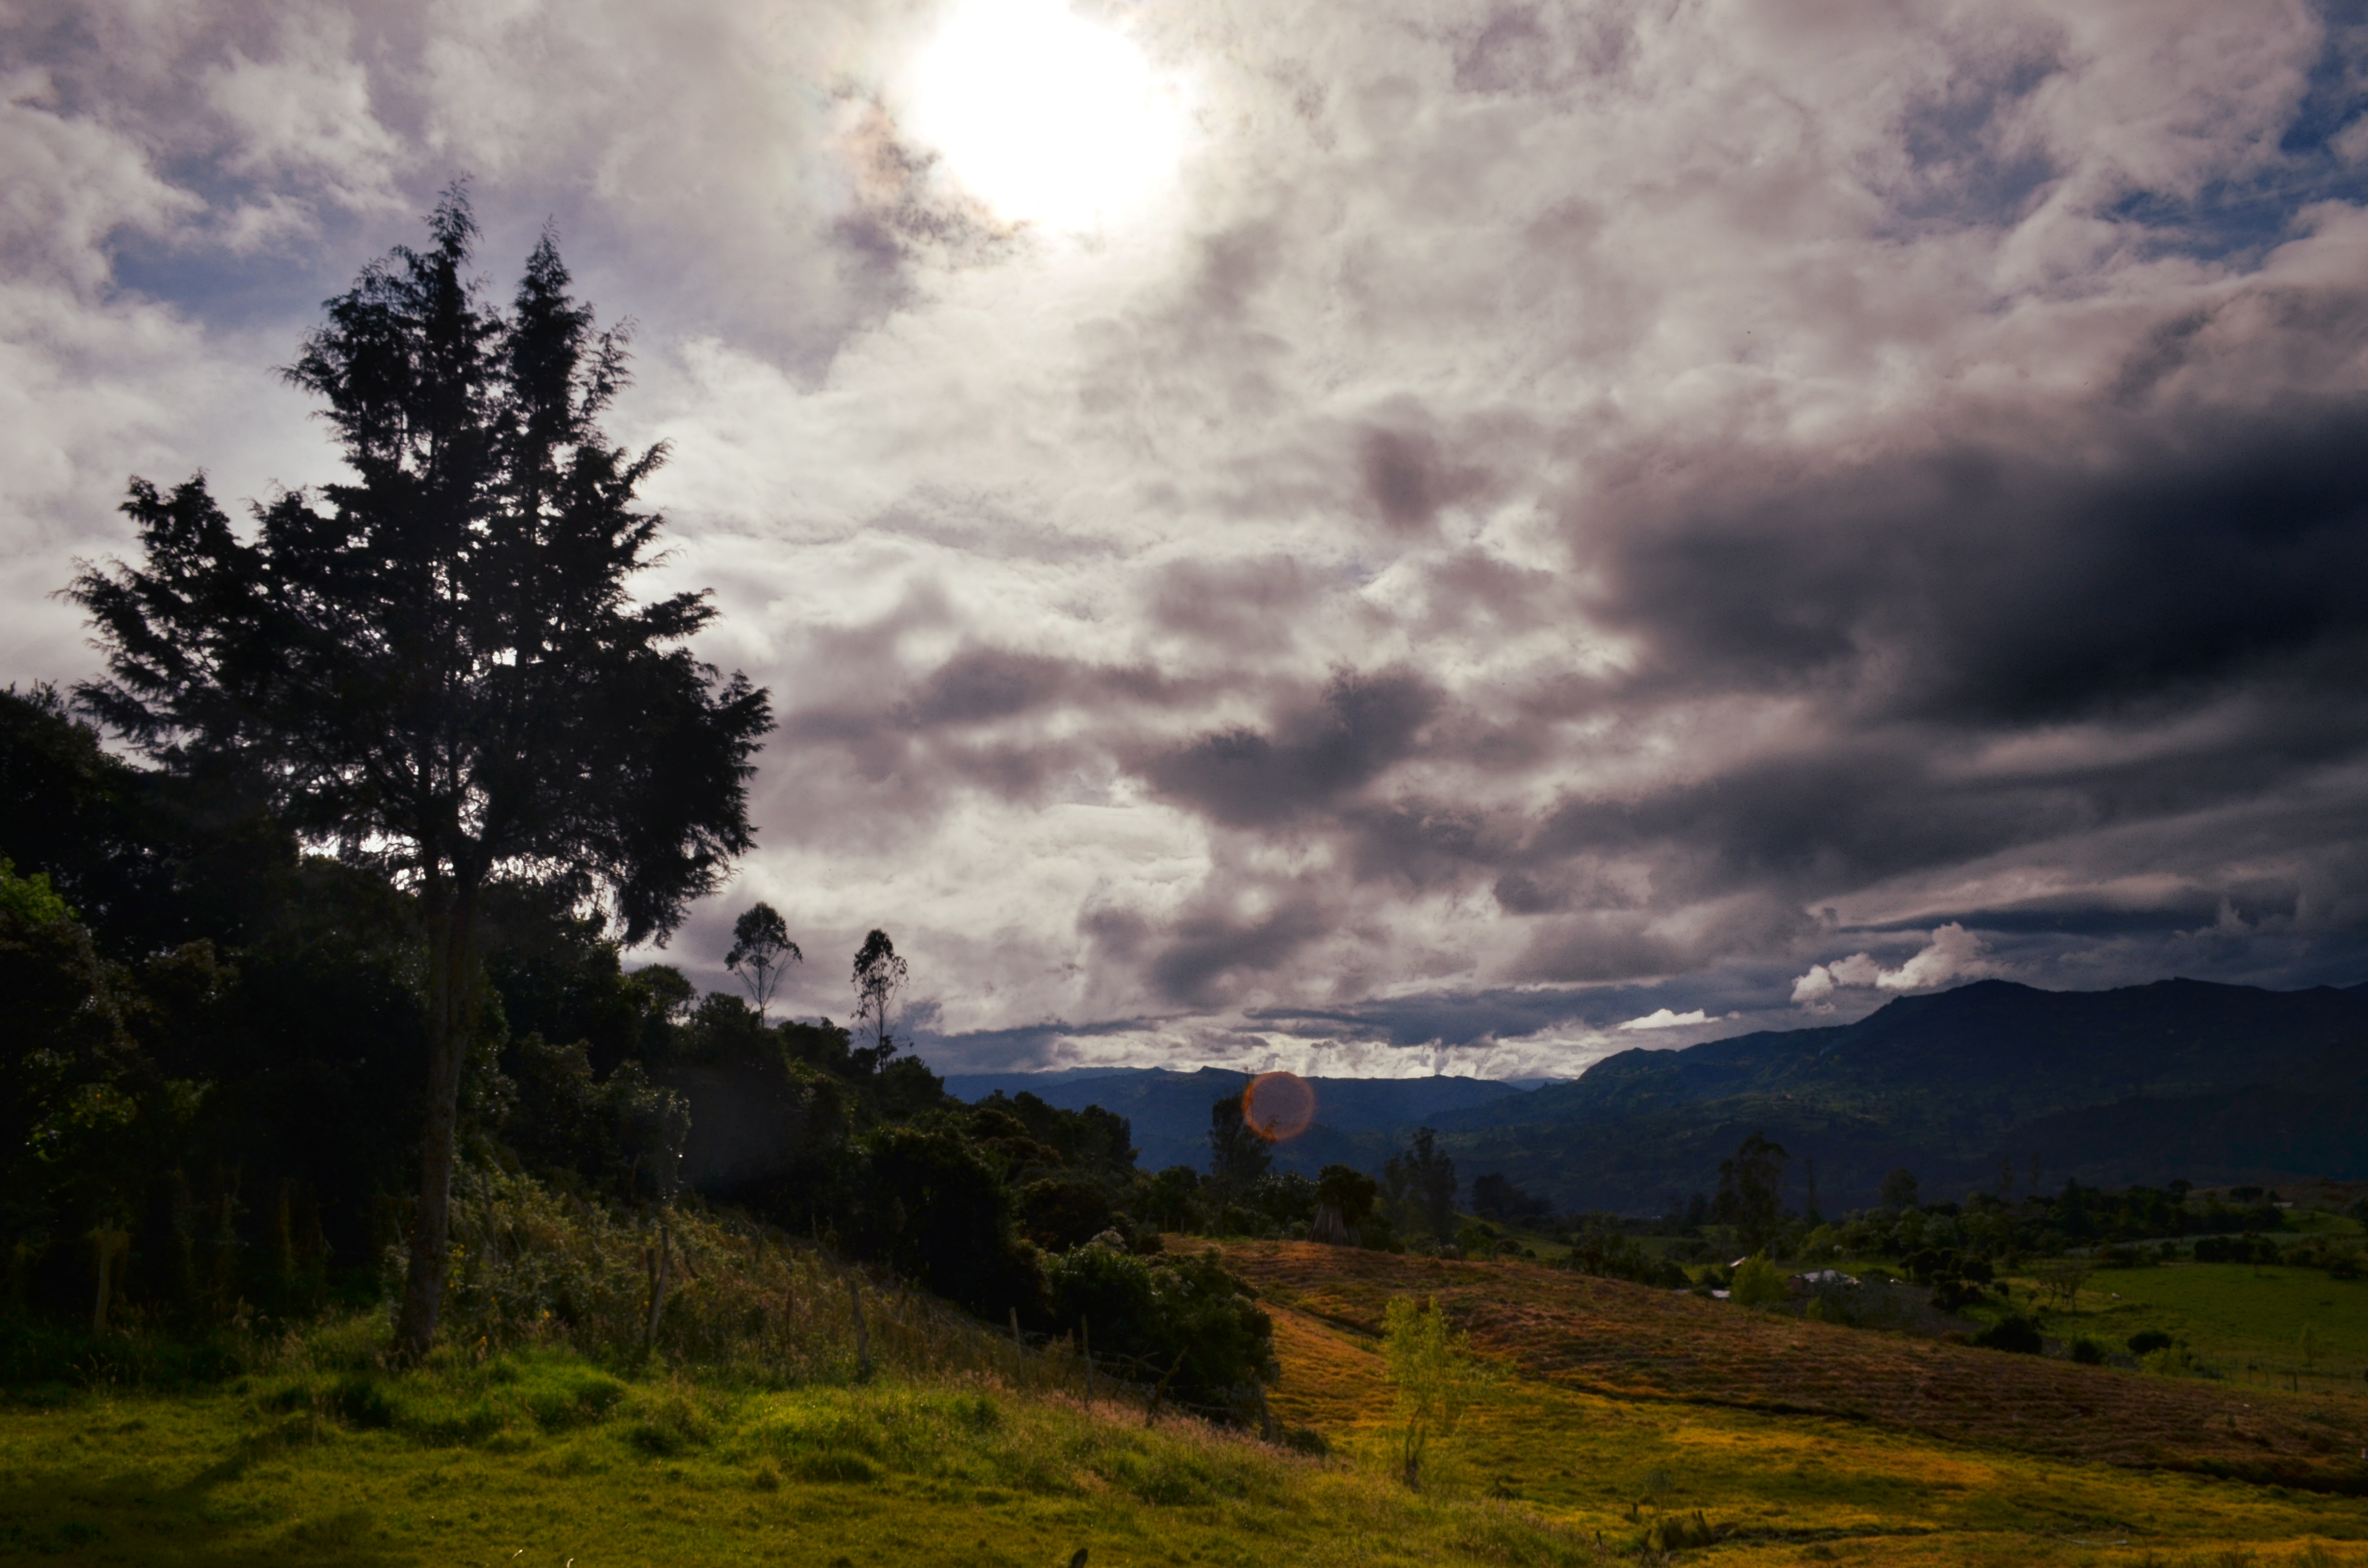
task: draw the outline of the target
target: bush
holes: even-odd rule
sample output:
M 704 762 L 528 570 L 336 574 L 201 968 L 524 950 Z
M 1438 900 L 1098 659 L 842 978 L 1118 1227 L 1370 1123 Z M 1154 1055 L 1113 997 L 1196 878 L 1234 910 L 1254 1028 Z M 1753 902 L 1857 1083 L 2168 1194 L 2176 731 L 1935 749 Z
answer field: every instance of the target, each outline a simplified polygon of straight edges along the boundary
M 1682 1267 L 1667 1257 L 1656 1256 L 1625 1233 L 1617 1219 L 1610 1214 L 1588 1213 L 1574 1222 L 1567 1234 L 1569 1249 L 1564 1266 L 1577 1272 L 1670 1289 L 1684 1289 L 1690 1281 Z
M 2011 1314 L 1973 1336 L 1970 1343 L 1987 1348 L 2019 1354 L 2040 1354 L 2044 1348 L 2044 1340 L 2037 1324 L 2022 1314 Z
M 882 1130 L 864 1139 L 849 1188 L 847 1243 L 857 1256 L 883 1261 L 924 1288 L 992 1319 L 1016 1307 L 1026 1316 L 1037 1316 L 1042 1280 L 1033 1250 L 1018 1238 L 1010 1194 L 980 1151 L 954 1131 L 897 1126 Z
M 1784 1276 L 1762 1252 L 1747 1260 L 1735 1270 L 1730 1287 L 1730 1298 L 1740 1305 L 1755 1307 L 1773 1304 L 1785 1299 L 1787 1292 Z
M 2085 1335 L 2074 1339 L 2069 1348 L 2070 1358 L 2077 1363 L 2084 1365 L 2102 1365 L 2106 1359 L 2106 1354 L 2102 1347 Z
M 2194 1244 L 2193 1259 L 2199 1263 L 2272 1264 L 2280 1260 L 2280 1252 L 2275 1243 L 2260 1236 L 2243 1235 L 2231 1237 L 2203 1237 Z
M 1066 1174 L 1030 1183 L 1019 1194 L 1020 1219 L 1030 1241 L 1050 1251 L 1077 1246 L 1110 1228 L 1114 1212 L 1106 1195 L 1097 1186 Z
M 1666 1553 L 1691 1548 L 1707 1547 L 1716 1543 L 1718 1534 L 1698 1509 L 1691 1517 L 1673 1515 L 1656 1520 L 1645 1531 L 1645 1545 L 1650 1551 Z
M 1101 1244 L 1087 1244 L 1045 1259 L 1045 1277 L 1053 1320 L 1064 1332 L 1085 1331 L 1098 1359 L 1112 1359 L 1132 1381 L 1167 1384 L 1169 1398 L 1186 1405 L 1238 1415 L 1255 1399 L 1257 1387 L 1275 1376 L 1270 1319 L 1250 1299 L 1247 1288 L 1211 1255 L 1178 1254 L 1144 1259 Z
M 2142 1358 L 2151 1352 L 2169 1348 L 2174 1342 L 2169 1334 L 2159 1330 L 2145 1330 L 2131 1336 L 2127 1342 L 2128 1351 L 2135 1357 Z

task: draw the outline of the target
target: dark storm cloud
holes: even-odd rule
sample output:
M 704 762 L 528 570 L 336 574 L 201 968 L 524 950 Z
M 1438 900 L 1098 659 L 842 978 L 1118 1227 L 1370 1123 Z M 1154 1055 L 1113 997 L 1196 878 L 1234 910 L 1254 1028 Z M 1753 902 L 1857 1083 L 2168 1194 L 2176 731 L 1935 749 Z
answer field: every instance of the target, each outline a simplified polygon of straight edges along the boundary
M 1957 446 L 1823 476 L 1808 485 L 1754 484 L 1748 495 L 1696 502 L 1684 515 L 1615 543 L 1599 558 L 1610 580 L 1601 612 L 1647 640 L 1655 658 L 1645 678 L 1764 690 L 1832 686 L 1835 696 L 1867 715 L 1967 725 L 2043 723 L 2195 700 L 2231 686 L 2296 687 L 2326 695 L 2338 744 L 2347 744 L 2361 716 L 2345 698 L 2362 670 L 2368 607 L 2346 586 L 2368 563 L 2368 472 L 2355 456 L 2368 442 L 2368 403 L 2348 399 L 2260 413 L 2192 415 L 2123 436 L 2073 467 L 2055 454 Z
M 1274 722 L 1269 731 L 1235 728 L 1215 733 L 1148 761 L 1142 772 L 1159 791 L 1230 826 L 1276 826 L 1342 801 L 1417 748 L 1424 723 L 1439 710 L 1439 692 L 1418 675 L 1400 670 L 1364 675 L 1344 672 L 1335 676 L 1315 700 L 1302 703 Z
M 84 675 L 60 562 L 109 547 L 124 473 L 215 466 L 231 495 L 324 478 L 300 401 L 259 392 L 318 301 L 396 240 L 453 173 L 473 171 L 495 288 L 550 216 L 590 298 L 644 324 L 619 437 L 668 441 L 669 586 L 718 588 L 711 656 L 770 686 L 781 721 L 752 788 L 762 847 L 677 947 L 710 967 L 734 910 L 764 896 L 818 953 L 886 926 L 915 961 L 914 1024 L 972 1063 L 1262 1058 L 1387 1072 L 1432 1057 L 1533 1073 L 1671 1033 L 1639 1019 L 1790 1016 L 1793 1006 L 1850 1009 L 1979 971 L 2079 986 L 2183 971 L 2280 983 L 2368 971 L 2368 556 L 2367 17 L 2301 0 L 1848 7 L 1807 0 L 1667 7 L 1438 0 L 1370 6 L 1081 7 L 1138 42 L 1189 120 L 1185 158 L 1144 211 L 1086 237 L 1002 220 L 911 134 L 915 62 L 942 9 L 842 3 L 441 6 L 36 1 L 1 31 L 0 496 L 19 676 Z M 799 1009 L 846 1011 L 837 965 L 815 964 Z

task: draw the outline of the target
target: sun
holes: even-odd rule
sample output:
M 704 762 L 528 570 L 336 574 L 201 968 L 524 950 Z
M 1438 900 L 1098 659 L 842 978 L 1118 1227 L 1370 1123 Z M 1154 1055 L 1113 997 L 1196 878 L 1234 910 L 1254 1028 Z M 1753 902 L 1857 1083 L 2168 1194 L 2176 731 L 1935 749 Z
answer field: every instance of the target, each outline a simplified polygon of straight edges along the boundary
M 959 0 L 956 9 L 918 64 L 910 131 L 939 153 L 951 176 L 1007 221 L 1066 229 L 1094 229 L 1123 215 L 1150 197 L 1173 171 L 1180 150 L 1180 114 L 1133 43 L 1073 13 L 1064 0 Z

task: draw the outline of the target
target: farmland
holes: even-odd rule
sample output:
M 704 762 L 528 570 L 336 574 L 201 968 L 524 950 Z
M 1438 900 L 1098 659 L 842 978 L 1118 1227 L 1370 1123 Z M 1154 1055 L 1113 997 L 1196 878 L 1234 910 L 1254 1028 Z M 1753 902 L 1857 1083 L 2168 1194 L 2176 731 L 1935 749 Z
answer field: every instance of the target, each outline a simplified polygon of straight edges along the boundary
M 2368 1564 L 2368 1401 L 2354 1392 L 2159 1377 L 1836 1326 L 1516 1263 L 1469 1263 L 1281 1243 L 1234 1243 L 1224 1261 L 1258 1285 L 1273 1317 L 1281 1372 L 1270 1405 L 1284 1427 L 1323 1433 L 1330 1454 L 1304 1453 L 1169 1416 L 1146 1425 L 1137 1390 L 1087 1402 L 1058 1358 L 1000 1364 L 988 1339 L 941 1333 L 934 1360 L 865 1381 L 829 1371 L 787 1388 L 605 1370 L 560 1351 L 450 1352 L 411 1374 L 364 1372 L 370 1324 L 323 1331 L 246 1376 L 171 1393 L 106 1385 L 21 1392 L 0 1409 L 0 1551 L 12 1558 L 200 1565 L 236 1562 L 734 1563 L 1057 1563 L 1085 1546 L 1093 1563 L 1632 1562 L 1655 1520 L 1700 1515 L 1719 1539 L 1680 1557 L 1718 1563 Z M 1385 1304 L 1400 1295 L 1438 1300 L 1495 1377 L 1417 1493 L 1391 1476 L 1392 1391 L 1374 1339 Z M 2104 1273 L 2079 1312 L 2098 1327 L 2170 1322 L 2192 1333 L 2259 1307 L 2265 1346 L 2315 1307 L 2317 1276 L 2226 1278 L 2193 1267 Z

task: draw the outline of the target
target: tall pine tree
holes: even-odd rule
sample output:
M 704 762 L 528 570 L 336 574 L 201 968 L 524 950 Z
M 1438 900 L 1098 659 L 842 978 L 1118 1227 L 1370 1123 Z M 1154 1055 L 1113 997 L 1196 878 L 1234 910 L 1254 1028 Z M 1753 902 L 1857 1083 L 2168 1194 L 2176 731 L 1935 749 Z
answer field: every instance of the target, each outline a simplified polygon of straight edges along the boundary
M 395 1349 L 416 1357 L 433 1342 L 444 1286 L 458 1086 L 483 994 L 477 916 L 488 883 L 513 876 L 558 883 L 610 912 L 629 942 L 664 936 L 753 841 L 745 801 L 752 758 L 771 722 L 767 692 L 694 660 L 684 643 L 716 613 L 703 593 L 634 602 L 628 581 L 648 564 L 661 518 L 634 507 L 636 491 L 665 459 L 662 446 L 635 455 L 607 442 L 598 420 L 625 380 L 624 341 L 567 294 L 568 276 L 548 234 L 534 250 L 509 310 L 484 306 L 464 276 L 476 225 L 457 187 L 437 207 L 425 252 L 398 248 L 335 301 L 286 377 L 319 396 L 354 478 L 260 505 L 251 543 L 233 530 L 198 475 L 167 492 L 135 478 L 124 510 L 138 522 L 144 560 L 80 572 L 68 593 L 92 615 L 112 678 L 78 688 L 81 703 L 173 771 L 228 771 L 262 780 L 284 822 L 312 841 L 382 868 L 415 892 L 427 939 L 427 1086 L 417 1209 Z

